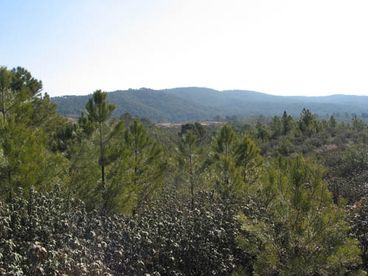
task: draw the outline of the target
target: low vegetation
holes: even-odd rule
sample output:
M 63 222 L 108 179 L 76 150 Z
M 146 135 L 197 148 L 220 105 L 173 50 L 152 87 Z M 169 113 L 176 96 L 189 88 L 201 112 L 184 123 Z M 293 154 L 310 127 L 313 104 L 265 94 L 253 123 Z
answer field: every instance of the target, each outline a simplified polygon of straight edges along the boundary
M 197 123 L 187 123 L 178 128 L 162 127 L 124 113 L 119 119 L 113 116 L 115 106 L 109 102 L 106 93 L 98 90 L 90 97 L 78 121 L 71 121 L 59 115 L 47 94 L 41 94 L 42 84 L 23 68 L 0 68 L 0 275 L 365 275 L 368 268 L 368 191 L 366 170 L 368 166 L 368 128 L 364 121 L 353 115 L 351 122 L 341 121 L 333 116 L 322 120 L 305 107 L 297 118 L 285 112 L 279 116 L 248 119 L 232 118 L 222 124 L 204 125 Z

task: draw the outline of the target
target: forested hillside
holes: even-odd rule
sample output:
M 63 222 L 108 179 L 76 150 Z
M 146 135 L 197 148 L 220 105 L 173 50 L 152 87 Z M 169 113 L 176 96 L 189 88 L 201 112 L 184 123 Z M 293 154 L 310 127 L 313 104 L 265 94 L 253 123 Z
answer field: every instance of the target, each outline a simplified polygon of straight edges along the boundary
M 144 91 L 106 93 L 98 89 L 85 100 L 78 96 L 73 102 L 82 105 L 74 110 L 84 110 L 77 121 L 68 120 L 57 113 L 55 104 L 42 92 L 42 83 L 23 68 L 8 69 L 0 67 L 0 275 L 365 275 L 368 268 L 368 145 L 368 125 L 355 115 L 349 122 L 342 122 L 331 116 L 323 120 L 306 107 L 301 107 L 297 115 L 282 111 L 275 116 L 267 116 L 269 111 L 263 110 L 266 115 L 255 119 L 232 120 L 220 125 L 204 126 L 197 122 L 185 124 L 178 128 L 161 128 L 147 120 L 126 114 L 121 118 L 112 116 L 121 106 L 114 106 L 114 96 L 127 95 L 145 110 L 142 102 L 159 101 L 162 92 Z M 207 92 L 222 95 L 205 104 L 219 106 L 228 94 L 230 103 L 242 92 Z M 196 105 L 185 108 L 188 118 L 195 118 Z M 165 91 L 168 98 L 184 91 Z M 160 106 L 165 107 L 168 102 L 161 102 Z
M 257 92 L 237 90 L 221 91 L 205 88 L 193 88 L 179 88 L 160 90 L 145 89 L 121 91 L 117 91 L 108 93 L 108 100 L 116 106 L 113 116 L 118 117 L 127 112 L 135 116 L 148 119 L 155 122 L 172 122 L 196 120 L 211 120 L 215 118 L 223 118 L 232 116 L 245 117 L 262 115 L 267 116 L 276 115 L 281 113 L 285 110 L 296 117 L 304 107 L 321 116 L 326 116 L 333 115 L 340 120 L 351 120 L 351 114 L 355 114 L 359 116 L 368 117 L 368 97 L 362 96 L 355 96 L 337 95 L 322 97 L 307 97 L 275 96 Z M 71 117 L 79 117 L 84 108 L 87 101 L 91 95 L 86 96 L 65 96 L 52 98 L 52 101 L 57 105 L 57 109 L 60 114 Z

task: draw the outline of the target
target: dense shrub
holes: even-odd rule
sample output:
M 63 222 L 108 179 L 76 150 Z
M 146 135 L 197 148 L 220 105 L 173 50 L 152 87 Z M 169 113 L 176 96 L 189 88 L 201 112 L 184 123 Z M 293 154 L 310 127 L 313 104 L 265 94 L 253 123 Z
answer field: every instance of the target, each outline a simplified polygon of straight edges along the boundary
M 367 271 L 368 269 L 368 196 L 359 201 L 354 204 L 351 209 L 351 213 L 352 234 L 355 238 L 359 240 L 362 252 L 363 269 Z
M 65 274 L 71 275 L 100 274 L 110 271 L 104 262 L 106 242 L 106 236 L 98 235 L 103 232 L 101 228 L 106 221 L 91 214 L 86 213 L 83 202 L 72 200 L 64 200 L 55 193 L 46 196 L 33 191 L 29 200 L 19 197 L 13 198 L 9 204 L 1 203 L 0 232 L 0 267 L 2 274 L 11 275 L 42 275 Z
M 357 201 L 362 197 L 368 195 L 368 175 L 367 171 L 368 167 L 368 148 L 365 146 L 353 146 L 341 152 L 332 152 L 324 156 L 325 160 L 325 163 L 329 169 L 326 176 L 330 189 L 333 193 L 336 199 L 343 196 L 351 204 Z
M 56 192 L 46 195 L 33 191 L 29 200 L 19 197 L 14 198 L 8 203 L 0 202 L 0 274 L 13 275 L 109 275 L 143 275 L 148 272 L 154 275 L 228 275 L 241 266 L 249 269 L 251 258 L 238 247 L 236 240 L 240 230 L 239 224 L 234 217 L 236 210 L 208 193 L 199 194 L 196 198 L 196 208 L 192 211 L 190 203 L 170 194 L 161 199 L 162 204 L 156 202 L 139 215 L 133 217 L 103 216 L 96 211 L 86 212 L 83 202 L 71 199 L 66 201 Z

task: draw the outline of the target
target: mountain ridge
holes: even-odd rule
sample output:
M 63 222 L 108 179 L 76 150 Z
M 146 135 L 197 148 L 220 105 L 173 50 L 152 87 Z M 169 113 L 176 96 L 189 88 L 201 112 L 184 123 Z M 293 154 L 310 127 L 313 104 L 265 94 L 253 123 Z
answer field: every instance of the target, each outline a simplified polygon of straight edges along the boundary
M 173 122 L 197 120 L 210 120 L 217 116 L 223 117 L 230 116 L 248 117 L 261 115 L 270 116 L 280 114 L 285 110 L 296 117 L 304 107 L 321 116 L 333 115 L 346 116 L 346 113 L 364 114 L 368 113 L 368 96 L 337 94 L 326 96 L 280 96 L 249 90 L 235 90 L 237 89 L 219 91 L 214 89 L 201 87 L 179 87 L 159 90 L 147 88 L 119 90 L 108 92 L 108 100 L 117 106 L 113 115 L 117 117 L 127 112 L 135 116 L 147 118 L 155 122 Z M 79 116 L 91 94 L 87 95 L 69 95 L 54 97 L 50 98 L 57 106 L 58 112 L 64 116 L 77 117 Z

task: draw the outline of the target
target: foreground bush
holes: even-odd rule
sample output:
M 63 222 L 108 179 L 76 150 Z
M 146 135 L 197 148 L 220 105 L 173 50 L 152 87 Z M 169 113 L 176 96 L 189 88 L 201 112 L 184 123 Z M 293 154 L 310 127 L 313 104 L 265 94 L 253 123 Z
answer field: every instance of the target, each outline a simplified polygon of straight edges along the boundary
M 82 202 L 74 200 L 65 200 L 56 193 L 45 195 L 33 191 L 28 201 L 22 197 L 13 198 L 9 203 L 0 203 L 0 274 L 13 275 L 109 275 L 143 275 L 148 272 L 154 275 L 228 275 L 241 266 L 249 269 L 251 259 L 238 248 L 236 241 L 240 227 L 234 219 L 235 210 L 227 206 L 209 194 L 201 194 L 196 199 L 197 207 L 192 211 L 190 203 L 170 195 L 163 199 L 164 204 L 154 203 L 141 214 L 130 218 L 114 216 L 110 217 L 103 216 L 96 212 L 87 212 Z
M 326 206 L 318 210 L 324 214 L 323 221 L 319 220 L 311 224 L 295 225 L 304 219 L 308 221 L 309 215 L 302 216 L 297 220 L 293 214 L 293 204 L 300 204 L 296 201 L 288 200 L 278 203 L 289 205 L 289 216 L 279 214 L 280 208 L 272 199 L 273 208 L 262 208 L 254 201 L 241 208 L 241 204 L 222 200 L 210 193 L 196 194 L 193 207 L 190 199 L 184 199 L 172 193 L 167 193 L 160 200 L 144 206 L 141 212 L 131 217 L 115 216 L 106 216 L 96 211 L 86 211 L 84 203 L 73 199 L 66 199 L 55 192 L 46 195 L 32 191 L 28 199 L 22 194 L 6 203 L 0 201 L 0 275 L 143 275 L 147 274 L 154 275 L 230 275 L 235 272 L 245 275 L 262 272 L 258 275 L 278 275 L 292 271 L 313 272 L 318 274 L 329 275 L 343 271 L 352 273 L 358 270 L 359 252 L 354 240 L 346 239 L 346 226 L 343 221 L 337 225 L 330 214 L 325 214 Z M 365 205 L 354 216 L 352 234 L 360 241 L 362 248 L 366 249 Z M 363 268 L 366 267 L 366 250 L 363 250 Z M 247 218 L 237 219 L 239 213 L 247 214 Z M 308 240 L 310 233 L 317 237 Z M 309 207 L 302 212 L 310 213 Z

